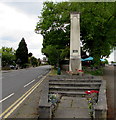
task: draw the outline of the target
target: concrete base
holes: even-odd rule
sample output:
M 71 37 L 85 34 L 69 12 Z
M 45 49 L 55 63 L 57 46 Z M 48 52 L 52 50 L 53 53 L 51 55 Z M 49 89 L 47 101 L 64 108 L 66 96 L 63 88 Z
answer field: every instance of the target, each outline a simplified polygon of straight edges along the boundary
M 73 74 L 78 74 L 78 70 L 81 70 L 82 69 L 81 64 L 80 58 L 76 58 L 74 59 L 70 59 L 70 68 L 69 66 L 70 70 L 70 72 L 71 70 Z

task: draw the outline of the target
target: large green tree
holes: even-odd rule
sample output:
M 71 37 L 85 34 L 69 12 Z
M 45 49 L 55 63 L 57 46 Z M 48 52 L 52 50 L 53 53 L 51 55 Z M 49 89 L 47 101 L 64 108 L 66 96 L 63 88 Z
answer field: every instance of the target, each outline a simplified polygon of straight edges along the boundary
M 60 52 L 59 59 L 62 59 L 62 55 L 64 56 L 63 58 L 65 58 L 65 54 L 61 53 L 63 52 L 69 48 L 70 40 L 70 12 L 75 11 L 80 13 L 81 18 L 80 22 L 81 30 L 81 41 L 83 45 L 83 50 L 87 51 L 92 56 L 93 56 L 96 63 L 98 62 L 99 64 L 99 59 L 103 57 L 108 57 L 111 51 L 111 50 L 116 44 L 114 37 L 116 24 L 115 19 L 114 7 L 114 3 L 110 2 L 109 3 L 105 2 L 95 2 L 91 3 L 87 2 L 86 3 L 82 2 L 62 2 L 58 3 L 48 2 L 44 2 L 43 6 L 43 10 L 42 10 L 40 19 L 36 27 L 36 32 L 42 34 L 43 36 L 43 47 L 42 51 L 48 58 L 50 57 L 49 52 L 50 51 L 46 52 L 48 48 L 47 46 L 51 45 L 52 46 L 57 46 L 57 50 L 61 51 Z M 66 56 L 70 53 L 68 52 L 67 54 L 66 52 Z
M 43 49 L 43 53 L 44 53 L 48 56 L 48 60 L 51 65 L 54 65 L 59 64 L 59 58 L 60 52 L 58 48 L 56 47 L 58 46 L 48 45 L 48 47 L 47 45 L 45 49 Z
M 16 49 L 16 53 L 17 63 L 19 63 L 21 65 L 25 65 L 23 64 L 28 63 L 28 50 L 27 45 L 24 38 L 23 37 L 19 44 L 17 51 Z
M 15 64 L 16 57 L 15 54 L 15 50 L 12 48 L 6 47 L 2 47 L 1 51 L 2 55 L 2 65 L 3 67 L 6 66 L 10 65 Z
M 33 55 L 30 59 L 31 63 L 33 67 L 36 66 L 37 67 L 38 66 L 38 62 L 37 57 L 36 59 Z

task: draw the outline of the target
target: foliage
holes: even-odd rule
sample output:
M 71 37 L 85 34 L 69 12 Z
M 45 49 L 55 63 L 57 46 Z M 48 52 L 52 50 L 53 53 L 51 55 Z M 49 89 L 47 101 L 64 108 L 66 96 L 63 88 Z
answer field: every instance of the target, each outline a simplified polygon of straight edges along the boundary
M 39 67 L 41 64 L 41 60 L 42 59 L 38 58 L 38 63 Z
M 18 64 L 22 65 L 21 66 L 26 63 L 28 63 L 28 50 L 27 45 L 24 38 L 23 37 L 21 41 L 20 41 L 18 49 L 16 51 L 16 57 Z
M 94 106 L 97 102 L 98 96 L 99 91 L 95 90 L 90 90 L 92 91 L 85 91 L 87 100 L 88 102 L 89 113 L 91 118 L 95 117 L 93 116 L 94 114 Z
M 65 49 L 61 49 L 61 53 L 60 56 L 61 60 L 65 60 L 63 59 L 68 58 L 70 57 L 70 48 L 69 47 L 65 47 Z
M 48 45 L 47 47 L 43 49 L 43 52 L 47 55 L 49 63 L 52 65 L 56 65 L 58 63 L 59 59 L 60 52 L 58 48 L 57 50 L 57 46 Z
M 3 46 L 1 50 L 2 54 L 2 66 L 5 67 L 3 66 L 14 65 L 15 63 L 15 58 L 16 60 L 15 54 L 15 50 L 12 48 L 4 47 Z
M 43 6 L 43 10 L 42 10 L 40 19 L 36 27 L 36 33 L 39 33 L 43 35 L 43 48 L 42 52 L 48 57 L 50 61 L 52 61 L 49 55 L 49 51 L 43 50 L 46 49 L 48 45 L 49 46 L 57 47 L 57 51 L 60 51 L 58 56 L 60 57 L 59 60 L 63 59 L 67 56 L 67 52 L 66 55 L 63 49 L 67 49 L 67 45 L 69 48 L 70 40 L 70 12 L 75 11 L 80 12 L 81 14 L 80 29 L 81 27 L 81 41 L 83 45 L 83 50 L 87 51 L 94 59 L 96 66 L 100 64 L 100 60 L 99 59 L 103 57 L 108 57 L 110 53 L 112 48 L 114 47 L 116 43 L 114 38 L 115 32 L 116 23 L 114 17 L 115 19 L 114 8 L 114 3 L 110 2 L 89 2 L 62 2 L 58 3 L 48 2 L 44 2 Z M 54 49 L 49 49 L 52 50 Z
M 31 57 L 31 59 L 30 60 L 33 67 L 36 66 L 38 66 L 38 61 L 35 57 Z
M 28 55 L 28 57 L 31 57 L 33 54 L 30 52 Z
M 60 95 L 58 94 L 48 94 L 48 101 L 51 102 L 52 105 L 56 106 L 56 104 L 60 102 Z
M 116 62 L 112 61 L 110 62 L 112 63 L 116 63 Z
M 83 67 L 84 74 L 85 73 L 93 75 L 102 76 L 103 74 L 103 68 L 99 67 L 97 70 L 94 66 L 93 69 L 89 69 L 88 67 Z
M 108 64 L 108 60 L 106 58 L 104 62 L 103 60 L 103 64 Z
M 0 53 L 2 53 L 2 49 L 0 49 Z
M 30 67 L 30 64 L 28 63 L 24 63 L 26 64 L 22 64 L 22 68 L 26 68 Z

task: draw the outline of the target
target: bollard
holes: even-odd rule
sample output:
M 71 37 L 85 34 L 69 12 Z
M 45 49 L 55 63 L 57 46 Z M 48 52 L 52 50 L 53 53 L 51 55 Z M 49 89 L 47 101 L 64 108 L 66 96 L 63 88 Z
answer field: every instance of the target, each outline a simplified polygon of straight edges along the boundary
M 57 75 L 61 75 L 61 71 L 60 67 L 58 67 L 57 74 Z

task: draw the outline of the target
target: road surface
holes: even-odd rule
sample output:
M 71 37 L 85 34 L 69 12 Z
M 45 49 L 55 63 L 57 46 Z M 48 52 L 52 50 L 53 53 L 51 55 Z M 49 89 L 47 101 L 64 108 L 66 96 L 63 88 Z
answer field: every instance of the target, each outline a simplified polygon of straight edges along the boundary
M 50 66 L 48 65 L 44 66 L 42 66 L 34 68 L 22 69 L 18 70 L 14 70 L 3 72 L 2 73 L 2 99 L 0 100 L 0 104 L 2 104 L 2 112 L 3 112 L 12 104 L 25 93 L 34 85 L 40 80 L 40 78 L 49 72 L 50 68 Z

